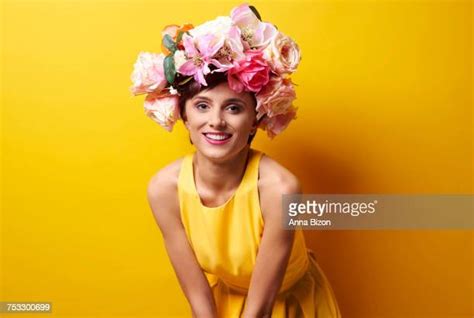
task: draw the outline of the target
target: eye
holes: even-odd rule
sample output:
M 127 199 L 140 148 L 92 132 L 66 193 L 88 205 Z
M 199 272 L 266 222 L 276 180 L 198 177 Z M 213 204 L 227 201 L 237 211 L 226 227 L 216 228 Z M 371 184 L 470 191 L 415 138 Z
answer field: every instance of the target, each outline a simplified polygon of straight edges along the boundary
M 204 110 L 208 108 L 208 105 L 204 103 L 199 103 L 194 106 L 199 110 Z
M 234 113 L 236 113 L 240 111 L 241 109 L 242 108 L 238 105 L 233 104 L 231 105 L 230 105 L 226 108 L 229 110 Z

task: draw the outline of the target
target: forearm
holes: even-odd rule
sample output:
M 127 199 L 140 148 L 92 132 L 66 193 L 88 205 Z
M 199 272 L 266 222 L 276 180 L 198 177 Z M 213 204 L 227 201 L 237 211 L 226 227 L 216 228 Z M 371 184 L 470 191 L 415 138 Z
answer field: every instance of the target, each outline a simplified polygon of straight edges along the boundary
M 247 297 L 247 301 L 241 318 L 254 318 L 271 317 L 273 307 L 275 298 L 276 293 L 271 292 L 267 289 L 268 299 L 263 299 L 258 295 L 252 295 L 249 293 Z M 269 295 L 274 293 L 275 295 Z
M 182 290 L 191 308 L 194 317 L 198 318 L 217 317 L 217 313 L 216 306 L 211 287 L 204 273 L 195 259 L 190 249 L 183 247 L 182 241 L 175 241 L 171 240 L 166 242 L 165 242 L 169 255 Z
M 200 308 L 200 306 L 196 306 L 196 308 L 192 308 L 192 317 L 195 318 L 215 318 L 217 317 L 217 313 L 216 311 L 211 309 L 212 308 Z
M 271 257 L 266 255 L 267 259 L 272 259 L 273 264 L 280 264 L 277 266 L 261 266 L 255 269 L 242 318 L 255 318 L 270 317 L 272 312 L 273 306 L 281 286 L 284 276 L 287 264 L 289 254 L 289 250 L 276 249 Z M 265 257 L 264 255 L 260 255 L 261 257 Z
M 217 317 L 216 305 L 213 297 L 212 292 L 202 292 L 199 294 L 191 295 L 193 294 L 186 295 L 190 304 L 193 318 L 212 318 Z
M 154 216 L 163 236 L 165 247 L 182 290 L 187 300 L 190 305 L 193 317 L 213 318 L 218 316 L 212 290 L 193 250 L 188 238 L 180 216 L 180 209 L 177 191 L 176 183 L 169 181 L 169 177 L 166 172 L 159 174 L 151 180 L 147 190 L 147 197 Z

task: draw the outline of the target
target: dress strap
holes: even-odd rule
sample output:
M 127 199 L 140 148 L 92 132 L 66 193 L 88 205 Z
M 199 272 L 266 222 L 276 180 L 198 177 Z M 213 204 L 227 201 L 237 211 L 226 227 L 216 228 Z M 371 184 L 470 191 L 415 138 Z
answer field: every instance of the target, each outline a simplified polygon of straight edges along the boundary
M 258 182 L 259 172 L 259 164 L 260 160 L 264 153 L 258 150 L 254 149 L 250 149 L 249 160 L 247 164 L 246 171 L 244 178 L 241 186 L 242 190 L 248 191 L 248 190 L 256 187 Z
M 188 192 L 192 192 L 194 188 L 193 170 L 192 164 L 192 160 L 194 153 L 195 152 L 193 152 L 184 156 L 181 165 L 181 167 L 178 180 L 178 184 L 180 188 L 184 189 Z

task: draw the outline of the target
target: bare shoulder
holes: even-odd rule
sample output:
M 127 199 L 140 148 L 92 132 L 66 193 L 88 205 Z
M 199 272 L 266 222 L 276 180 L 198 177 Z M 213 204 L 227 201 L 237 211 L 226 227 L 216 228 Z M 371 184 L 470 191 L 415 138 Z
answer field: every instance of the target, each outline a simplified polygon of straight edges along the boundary
M 179 158 L 157 171 L 150 179 L 148 185 L 147 191 L 153 194 L 156 190 L 160 191 L 161 190 L 169 190 L 173 188 L 176 188 L 180 169 L 183 158 Z
M 159 170 L 150 178 L 147 189 L 147 194 L 149 198 L 153 198 L 161 194 L 166 194 L 170 195 L 176 192 L 179 173 L 181 165 L 183 158 L 179 158 Z
M 267 155 L 265 155 L 261 158 L 259 170 L 259 179 L 258 184 L 262 214 L 265 221 L 272 217 L 272 216 L 279 219 L 281 216 L 281 199 L 283 194 L 293 194 L 302 193 L 302 190 L 299 179 L 290 171 L 285 167 Z
M 269 189 L 272 192 L 276 192 L 280 194 L 289 194 L 298 193 L 301 191 L 301 187 L 300 183 L 298 179 L 292 172 L 272 158 L 266 155 L 263 155 L 260 162 L 259 173 L 259 190 L 267 193 Z
M 160 218 L 161 220 L 172 216 L 168 214 L 174 214 L 174 216 L 179 216 L 179 203 L 177 190 L 178 178 L 181 165 L 183 158 L 180 158 L 162 168 L 153 175 L 148 182 L 147 191 L 147 198 L 151 209 L 155 217 L 160 224 Z

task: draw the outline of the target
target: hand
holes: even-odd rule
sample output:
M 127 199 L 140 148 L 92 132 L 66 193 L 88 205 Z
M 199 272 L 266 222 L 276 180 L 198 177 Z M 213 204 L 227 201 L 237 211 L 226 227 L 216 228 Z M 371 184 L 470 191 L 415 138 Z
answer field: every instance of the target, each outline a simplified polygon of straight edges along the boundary
M 256 313 L 249 313 L 244 311 L 244 312 L 241 317 L 242 318 L 271 318 L 271 313 L 264 313 L 260 314 Z

